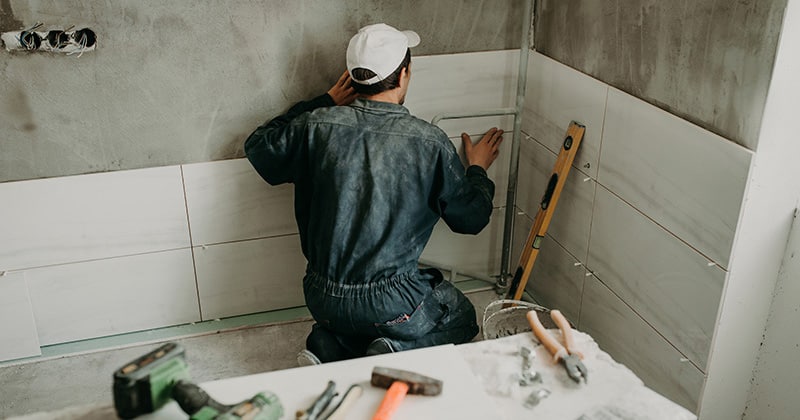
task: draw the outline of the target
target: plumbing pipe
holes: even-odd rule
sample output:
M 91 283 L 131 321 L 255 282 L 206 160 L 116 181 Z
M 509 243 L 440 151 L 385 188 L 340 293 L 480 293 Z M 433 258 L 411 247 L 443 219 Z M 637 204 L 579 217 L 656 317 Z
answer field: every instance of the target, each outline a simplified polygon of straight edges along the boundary
M 510 161 L 503 239 L 501 262 L 501 271 L 494 289 L 499 293 L 504 293 L 509 287 L 509 267 L 515 212 L 516 191 L 519 165 L 519 155 L 521 140 L 521 126 L 527 80 L 527 72 L 530 47 L 530 32 L 532 24 L 532 4 L 534 0 L 524 0 L 523 23 L 521 38 L 516 105 L 516 112 L 514 120 L 514 125 L 512 147 Z
M 435 116 L 432 121 L 434 125 L 444 119 L 505 115 L 514 115 L 514 123 L 509 170 L 503 237 L 500 273 L 495 284 L 495 289 L 500 295 L 506 292 L 509 286 L 508 279 L 510 278 L 509 267 L 515 212 L 516 191 L 519 165 L 519 155 L 521 140 L 521 127 L 527 78 L 527 72 L 530 47 L 530 32 L 533 20 L 532 9 L 532 3 L 536 0 L 523 0 L 523 16 L 517 85 L 516 103 L 514 108 L 504 108 L 466 113 L 445 113 Z

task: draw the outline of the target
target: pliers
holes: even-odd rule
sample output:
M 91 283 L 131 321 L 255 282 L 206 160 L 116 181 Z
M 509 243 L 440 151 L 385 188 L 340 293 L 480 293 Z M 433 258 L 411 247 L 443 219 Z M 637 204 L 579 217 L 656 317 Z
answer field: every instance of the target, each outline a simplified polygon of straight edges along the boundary
M 544 327 L 541 323 L 535 310 L 531 310 L 527 314 L 528 321 L 536 337 L 548 350 L 554 356 L 554 360 L 563 364 L 569 377 L 579 384 L 582 378 L 587 383 L 588 370 L 581 361 L 582 355 L 576 351 L 574 341 L 572 335 L 572 329 L 567 319 L 557 310 L 551 310 L 550 315 L 552 319 L 561 331 L 565 345 L 561 345 Z

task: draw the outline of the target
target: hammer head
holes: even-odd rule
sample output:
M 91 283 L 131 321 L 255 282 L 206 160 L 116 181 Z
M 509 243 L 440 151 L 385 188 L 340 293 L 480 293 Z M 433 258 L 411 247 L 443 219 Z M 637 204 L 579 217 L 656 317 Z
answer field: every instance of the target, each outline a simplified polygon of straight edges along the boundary
M 409 387 L 408 394 L 418 394 L 430 396 L 434 396 L 439 395 L 442 391 L 442 381 L 409 371 L 402 370 L 383 367 L 375 367 L 372 372 L 371 383 L 375 387 L 389 388 L 392 383 L 400 381 L 406 383 Z

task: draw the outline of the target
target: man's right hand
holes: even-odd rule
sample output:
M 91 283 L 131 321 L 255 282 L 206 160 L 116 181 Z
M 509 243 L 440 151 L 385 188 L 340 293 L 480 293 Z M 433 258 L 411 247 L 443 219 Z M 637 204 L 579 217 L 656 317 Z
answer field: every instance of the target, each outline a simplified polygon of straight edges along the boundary
M 499 146 L 503 141 L 502 134 L 505 132 L 496 128 L 491 128 L 474 146 L 469 135 L 465 133 L 461 134 L 463 144 L 467 161 L 469 165 L 476 165 L 481 167 L 487 171 L 499 154 Z
M 351 78 L 349 73 L 346 69 L 345 71 L 333 87 L 330 88 L 327 93 L 331 96 L 336 105 L 348 105 L 354 101 L 358 95 L 356 93 L 354 89 L 351 85 Z

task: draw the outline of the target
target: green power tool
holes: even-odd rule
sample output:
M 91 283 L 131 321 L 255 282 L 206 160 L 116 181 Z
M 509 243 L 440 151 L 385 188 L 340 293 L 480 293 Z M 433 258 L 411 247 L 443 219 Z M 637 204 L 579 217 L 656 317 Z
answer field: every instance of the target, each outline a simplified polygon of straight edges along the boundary
M 266 420 L 279 420 L 283 415 L 283 408 L 277 396 L 270 392 L 261 392 L 249 399 L 234 405 L 221 404 L 212 398 L 198 386 L 190 381 L 188 366 L 186 362 L 184 349 L 176 343 L 167 343 L 147 354 L 138 358 L 115 371 L 113 389 L 115 408 L 120 418 L 129 419 L 156 411 L 168 402 L 174 399 L 185 412 L 190 415 L 190 420 L 235 420 L 239 419 Z

